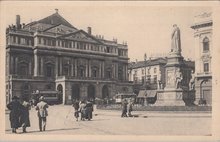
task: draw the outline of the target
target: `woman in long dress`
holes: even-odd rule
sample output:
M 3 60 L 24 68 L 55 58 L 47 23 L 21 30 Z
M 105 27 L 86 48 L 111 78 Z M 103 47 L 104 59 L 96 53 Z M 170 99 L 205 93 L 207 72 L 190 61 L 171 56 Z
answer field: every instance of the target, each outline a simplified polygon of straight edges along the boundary
M 12 99 L 12 100 L 8 105 L 7 103 L 7 107 L 10 111 L 9 117 L 10 123 L 12 129 L 12 133 L 16 133 L 16 128 L 17 130 L 20 126 L 20 122 L 19 119 L 21 114 L 22 106 L 18 100 L 20 99 L 16 96 L 15 95 Z

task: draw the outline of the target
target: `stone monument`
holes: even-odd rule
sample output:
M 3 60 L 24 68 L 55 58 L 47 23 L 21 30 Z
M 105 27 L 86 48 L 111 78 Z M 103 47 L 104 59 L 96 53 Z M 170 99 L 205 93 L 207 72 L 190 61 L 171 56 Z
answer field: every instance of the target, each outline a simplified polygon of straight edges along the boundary
M 187 90 L 184 90 L 182 85 L 183 75 L 182 71 L 183 69 L 184 64 L 182 55 L 181 54 L 181 43 L 180 30 L 176 24 L 174 24 L 173 27 L 173 31 L 171 37 L 171 50 L 167 58 L 167 63 L 165 69 L 165 77 L 166 75 L 165 88 L 162 90 L 158 90 L 157 93 L 157 100 L 155 104 L 155 105 L 160 106 L 185 106 L 185 104 L 183 100 L 183 95 L 188 93 Z

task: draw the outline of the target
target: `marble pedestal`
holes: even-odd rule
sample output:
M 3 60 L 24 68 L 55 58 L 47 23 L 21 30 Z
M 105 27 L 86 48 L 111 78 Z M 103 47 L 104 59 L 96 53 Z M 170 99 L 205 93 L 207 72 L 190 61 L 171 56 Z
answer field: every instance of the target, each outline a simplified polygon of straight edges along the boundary
M 183 96 L 188 92 L 181 90 L 183 89 L 170 89 L 168 90 L 158 90 L 157 93 L 157 100 L 155 104 L 155 106 L 185 106 L 185 102 L 183 100 Z

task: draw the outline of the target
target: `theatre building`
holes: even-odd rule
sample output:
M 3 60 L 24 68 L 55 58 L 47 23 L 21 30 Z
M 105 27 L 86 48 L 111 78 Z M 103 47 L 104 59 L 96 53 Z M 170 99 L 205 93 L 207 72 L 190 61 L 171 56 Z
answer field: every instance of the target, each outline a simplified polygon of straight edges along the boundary
M 28 24 L 21 24 L 20 17 L 18 14 L 16 17 L 16 25 L 10 25 L 6 30 L 6 102 L 9 102 L 14 95 L 18 96 L 29 101 L 31 94 L 37 90 L 42 91 L 48 90 L 55 91 L 60 91 L 62 94 L 62 103 L 69 104 L 75 99 L 88 99 L 93 100 L 97 98 L 112 98 L 117 92 L 133 92 L 131 84 L 128 81 L 128 49 L 125 43 L 121 44 L 117 43 L 117 40 L 107 40 L 102 37 L 104 36 L 93 36 L 91 27 L 88 27 L 88 31 L 81 30 L 74 27 L 59 14 L 57 9 L 54 14 L 40 20 L 32 22 Z

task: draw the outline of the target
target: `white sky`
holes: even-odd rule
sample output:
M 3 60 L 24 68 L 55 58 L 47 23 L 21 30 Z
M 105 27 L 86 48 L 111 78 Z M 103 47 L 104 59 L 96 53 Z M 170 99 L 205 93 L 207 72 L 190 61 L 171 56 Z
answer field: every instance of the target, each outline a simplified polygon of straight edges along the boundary
M 92 27 L 92 33 L 95 35 L 99 34 L 104 35 L 105 39 L 113 40 L 113 37 L 117 38 L 119 43 L 127 40 L 128 46 L 128 55 L 131 61 L 138 60 L 143 60 L 144 53 L 147 53 L 148 57 L 152 54 L 161 54 L 170 52 L 172 25 L 177 24 L 181 31 L 182 55 L 186 58 L 194 59 L 194 44 L 193 31 L 190 27 L 194 22 L 194 16 L 202 13 L 211 11 L 211 7 L 191 6 L 154 6 L 150 5 L 150 6 L 143 2 L 132 5 L 128 2 L 95 2 L 91 3 L 87 2 L 58 2 L 54 1 L 48 2 L 27 2 L 29 1 L 22 2 L 16 1 L 18 2 L 4 2 L 1 5 L 4 26 L 1 26 L 4 30 L 8 24 L 15 24 L 15 15 L 21 15 L 21 23 L 29 23 L 31 20 L 36 21 L 55 13 L 55 8 L 59 8 L 59 14 L 65 18 L 69 22 L 78 29 L 82 29 L 86 31 L 88 26 Z

